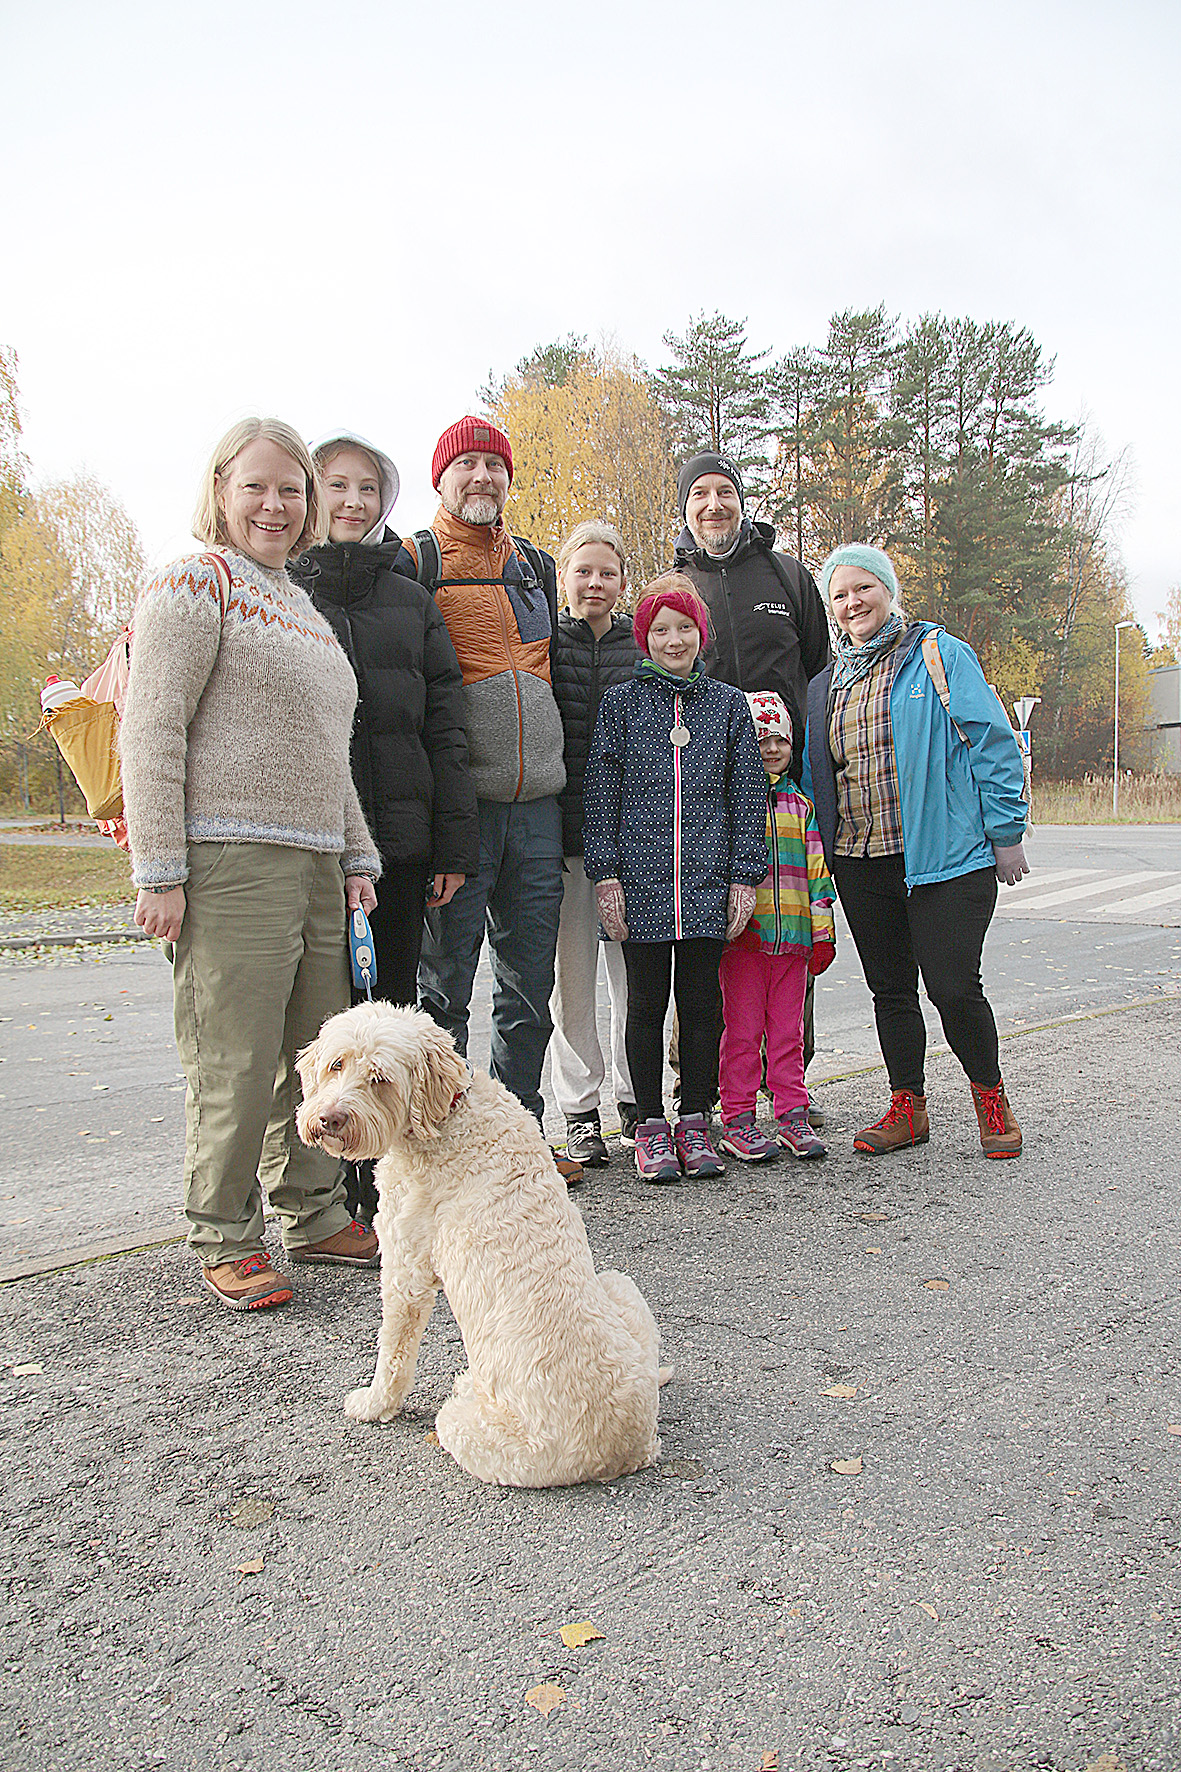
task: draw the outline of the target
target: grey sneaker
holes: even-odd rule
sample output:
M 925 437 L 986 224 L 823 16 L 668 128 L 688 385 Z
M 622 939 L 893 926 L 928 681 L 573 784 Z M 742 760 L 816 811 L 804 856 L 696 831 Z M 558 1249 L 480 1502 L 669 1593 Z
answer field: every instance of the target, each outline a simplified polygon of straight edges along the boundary
M 621 1124 L 619 1136 L 622 1144 L 629 1147 L 635 1147 L 638 1119 L 638 1110 L 635 1102 L 621 1102 L 617 1104 Z
M 599 1113 L 597 1109 L 587 1115 L 566 1116 L 566 1156 L 586 1168 L 596 1168 L 606 1166 L 609 1160 L 609 1154 L 601 1133 Z
M 674 1145 L 683 1171 L 688 1177 L 705 1179 L 721 1176 L 726 1169 L 713 1145 L 708 1115 L 700 1114 L 680 1117 L 674 1130 Z

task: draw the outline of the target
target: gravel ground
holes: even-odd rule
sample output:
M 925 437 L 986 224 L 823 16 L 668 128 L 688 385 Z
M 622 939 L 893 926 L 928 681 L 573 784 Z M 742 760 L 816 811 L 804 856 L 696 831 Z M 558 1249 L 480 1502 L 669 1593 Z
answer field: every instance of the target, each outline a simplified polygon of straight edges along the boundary
M 13 1283 L 0 1291 L 6 1426 L 0 1461 L 10 1580 L 0 1732 L 11 1768 L 445 1768 L 956 1768 L 963 1772 L 1173 1772 L 1181 1764 L 1179 1271 L 1175 1103 L 1181 1010 L 1174 1001 L 1008 1040 L 1005 1065 L 1028 1142 L 1019 1163 L 985 1162 L 959 1071 L 946 1056 L 931 1063 L 932 1143 L 886 1160 L 855 1158 L 848 1145 L 881 1076 L 827 1085 L 834 1150 L 826 1162 L 731 1170 L 723 1184 L 643 1189 L 621 1154 L 578 1193 L 597 1261 L 631 1271 L 654 1307 L 676 1375 L 662 1395 L 663 1462 L 623 1483 L 540 1493 L 481 1487 L 428 1439 L 463 1353 L 440 1299 L 405 1416 L 384 1428 L 345 1423 L 342 1393 L 369 1374 L 377 1317 L 376 1275 L 301 1269 L 296 1304 L 272 1314 L 233 1317 L 201 1293 L 185 1250 L 174 1246 Z M 567 1649 L 559 1627 L 586 1620 L 602 1636 Z M 1112 1102 L 1109 1077 L 1135 1078 Z

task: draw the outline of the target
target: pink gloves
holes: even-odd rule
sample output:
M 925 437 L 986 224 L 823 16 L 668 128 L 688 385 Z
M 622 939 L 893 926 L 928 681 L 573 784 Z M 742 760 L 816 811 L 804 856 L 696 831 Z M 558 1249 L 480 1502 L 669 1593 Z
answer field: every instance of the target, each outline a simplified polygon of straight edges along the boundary
M 626 921 L 624 892 L 619 879 L 608 879 L 596 883 L 595 889 L 598 913 L 602 927 L 610 940 L 623 942 L 628 936 L 628 926 Z
M 756 897 L 756 890 L 752 885 L 732 884 L 729 889 L 725 935 L 726 941 L 733 941 L 739 936 L 749 921 L 755 907 Z

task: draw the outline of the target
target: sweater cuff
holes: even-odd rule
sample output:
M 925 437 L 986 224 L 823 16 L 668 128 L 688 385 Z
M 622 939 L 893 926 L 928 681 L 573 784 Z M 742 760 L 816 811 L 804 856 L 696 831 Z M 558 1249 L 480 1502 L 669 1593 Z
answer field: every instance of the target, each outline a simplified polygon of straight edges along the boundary
M 373 853 L 365 852 L 357 854 L 344 856 L 341 862 L 342 870 L 346 876 L 359 875 L 366 876 L 375 882 L 381 878 L 382 868 L 380 857 Z

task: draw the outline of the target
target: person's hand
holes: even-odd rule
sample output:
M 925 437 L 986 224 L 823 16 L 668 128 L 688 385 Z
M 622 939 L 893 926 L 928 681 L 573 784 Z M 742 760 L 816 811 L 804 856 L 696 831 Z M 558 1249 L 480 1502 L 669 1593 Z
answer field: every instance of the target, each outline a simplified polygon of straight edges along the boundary
M 377 901 L 377 893 L 372 879 L 367 875 L 354 874 L 345 876 L 346 907 L 350 914 L 359 907 L 363 909 L 367 915 L 375 908 Z
M 439 873 L 434 875 L 432 885 L 426 901 L 431 908 L 439 908 L 449 903 L 460 887 L 464 884 L 466 876 L 462 873 Z
M 1022 842 L 1006 847 L 994 846 L 997 879 L 1002 883 L 1008 885 L 1016 885 L 1030 870 L 1025 857 Z
M 831 942 L 826 941 L 818 942 L 814 941 L 808 963 L 808 973 L 814 977 L 819 976 L 830 967 L 835 958 L 835 945 Z
M 741 884 L 731 884 L 728 897 L 725 937 L 726 941 L 733 941 L 746 927 L 755 908 L 756 896 L 756 889 L 752 886 Z
M 596 883 L 595 890 L 599 919 L 609 939 L 622 942 L 628 938 L 628 930 L 624 892 L 621 882 L 617 879 L 608 879 Z
M 183 885 L 178 885 L 164 893 L 141 889 L 137 893 L 133 920 L 147 935 L 174 943 L 180 934 L 186 907 L 186 897 Z

